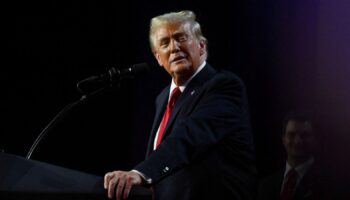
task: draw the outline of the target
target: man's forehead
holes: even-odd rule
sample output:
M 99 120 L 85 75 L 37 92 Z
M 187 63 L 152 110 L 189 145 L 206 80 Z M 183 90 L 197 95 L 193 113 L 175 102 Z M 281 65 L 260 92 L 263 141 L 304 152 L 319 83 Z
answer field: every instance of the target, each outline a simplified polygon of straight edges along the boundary
M 161 34 L 175 33 L 180 32 L 185 32 L 189 30 L 190 26 L 190 24 L 188 23 L 173 23 L 169 22 L 167 23 L 161 24 L 157 29 L 155 33 L 158 35 Z
M 299 129 L 311 131 L 312 130 L 312 126 L 310 122 L 308 121 L 301 121 L 293 120 L 289 120 L 287 124 L 287 130 L 294 129 Z

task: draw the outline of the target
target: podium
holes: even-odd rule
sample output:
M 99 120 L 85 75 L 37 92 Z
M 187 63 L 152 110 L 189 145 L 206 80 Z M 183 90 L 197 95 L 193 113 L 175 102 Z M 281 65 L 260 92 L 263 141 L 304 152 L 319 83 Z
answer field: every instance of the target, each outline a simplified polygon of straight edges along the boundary
M 69 200 L 71 199 L 78 200 L 82 199 L 87 200 L 108 200 L 107 196 L 103 187 L 103 177 L 51 164 L 39 161 L 29 160 L 23 157 L 0 152 L 0 200 L 24 199 L 57 200 Z M 143 187 L 139 186 L 137 187 L 133 187 L 129 197 L 130 200 L 148 200 L 152 199 L 151 191 Z

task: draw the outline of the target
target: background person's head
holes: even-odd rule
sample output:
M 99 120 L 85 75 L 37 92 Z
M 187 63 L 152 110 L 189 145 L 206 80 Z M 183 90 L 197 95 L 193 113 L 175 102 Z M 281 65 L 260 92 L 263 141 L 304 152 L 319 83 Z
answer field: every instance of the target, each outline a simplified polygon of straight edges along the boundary
M 298 111 L 294 112 L 290 112 L 285 118 L 283 126 L 282 142 L 285 148 L 287 154 L 288 160 L 289 165 L 297 165 L 313 157 L 316 145 L 316 141 L 315 128 L 314 121 L 312 113 L 305 111 Z

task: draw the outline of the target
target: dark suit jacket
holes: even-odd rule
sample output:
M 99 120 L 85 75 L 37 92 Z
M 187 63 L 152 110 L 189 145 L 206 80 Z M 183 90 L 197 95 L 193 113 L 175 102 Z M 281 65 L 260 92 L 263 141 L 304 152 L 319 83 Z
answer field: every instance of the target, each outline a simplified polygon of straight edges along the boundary
M 252 136 L 250 126 L 245 89 L 241 80 L 230 72 L 217 72 L 208 63 L 187 86 L 177 101 L 171 114 L 161 143 L 157 150 L 153 151 L 153 142 L 165 108 L 169 93 L 169 86 L 164 89 L 156 99 L 156 114 L 148 146 L 146 159 L 135 168 L 150 178 L 154 187 L 156 199 L 167 200 L 225 199 L 246 200 L 251 199 L 254 192 L 256 171 Z
M 338 199 L 340 198 L 332 198 L 337 196 L 337 192 L 332 188 L 336 185 L 326 178 L 330 175 L 324 169 L 316 168 L 316 167 L 323 167 L 320 165 L 316 165 L 314 164 L 305 174 L 298 185 L 293 196 L 293 200 L 326 200 Z M 280 170 L 268 176 L 263 178 L 260 182 L 256 200 L 279 200 L 284 174 L 284 170 Z

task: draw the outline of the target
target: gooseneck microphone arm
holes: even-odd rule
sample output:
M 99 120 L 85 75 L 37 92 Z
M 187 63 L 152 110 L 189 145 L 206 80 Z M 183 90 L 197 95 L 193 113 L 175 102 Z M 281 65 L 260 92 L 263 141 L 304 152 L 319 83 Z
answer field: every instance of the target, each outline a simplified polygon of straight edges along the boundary
M 107 88 L 101 88 L 88 95 L 84 95 L 79 99 L 65 106 L 49 123 L 41 132 L 36 139 L 32 145 L 26 156 L 27 159 L 30 159 L 33 153 L 42 140 L 52 128 L 54 128 L 56 124 L 58 124 L 63 118 L 64 120 L 64 116 L 75 107 L 81 103 L 81 102 L 85 101 L 88 97 L 97 95 L 98 94 L 99 94 Z
M 69 104 L 62 109 L 50 122 L 42 131 L 38 136 L 32 145 L 26 157 L 28 159 L 30 159 L 32 154 L 40 142 L 47 134 L 54 126 L 56 124 L 62 119 L 65 113 L 66 113 L 81 102 L 82 100 L 83 99 L 79 99 L 79 100 Z
M 90 97 L 98 95 L 104 91 L 114 83 L 122 80 L 123 78 L 134 77 L 137 75 L 142 74 L 149 71 L 149 66 L 145 63 L 141 63 L 130 66 L 132 67 L 121 70 L 112 68 L 106 73 L 98 76 L 94 76 L 90 77 L 78 82 L 77 89 L 82 93 L 82 97 L 78 100 L 71 103 L 67 105 L 56 115 L 42 131 L 38 136 L 32 145 L 26 157 L 28 159 L 30 159 L 32 154 L 35 150 L 42 140 L 47 134 L 57 123 L 61 121 L 68 112 L 85 100 Z

